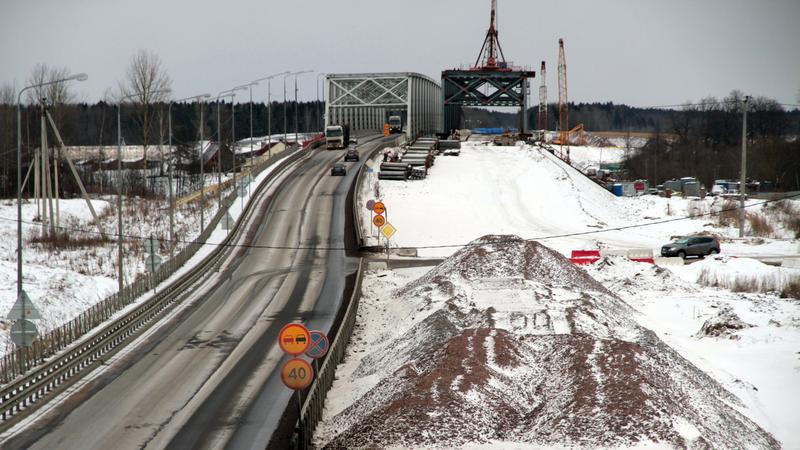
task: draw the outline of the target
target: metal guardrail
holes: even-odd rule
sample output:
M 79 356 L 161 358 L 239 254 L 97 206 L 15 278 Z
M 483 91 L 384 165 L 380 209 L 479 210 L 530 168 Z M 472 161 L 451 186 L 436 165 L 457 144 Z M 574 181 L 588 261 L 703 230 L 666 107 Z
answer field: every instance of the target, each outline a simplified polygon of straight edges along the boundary
M 313 437 L 313 433 L 322 417 L 326 396 L 334 381 L 336 368 L 343 358 L 354 329 L 361 293 L 361 289 L 365 267 L 363 258 L 360 258 L 359 265 L 354 288 L 340 326 L 330 348 L 328 355 L 320 367 L 317 375 L 309 390 L 300 412 L 300 435 L 296 436 L 295 447 L 302 449 L 310 448 Z
M 229 207 L 237 199 L 237 193 L 233 192 L 223 200 L 224 207 L 220 209 L 198 238 L 166 263 L 153 274 L 141 278 L 121 291 L 108 297 L 63 326 L 54 330 L 35 342 L 32 347 L 21 348 L 16 352 L 3 358 L 3 367 L 0 376 L 7 380 L 17 374 L 25 375 L 4 386 L 0 393 L 0 419 L 4 422 L 24 411 L 29 410 L 28 406 L 51 392 L 64 390 L 76 374 L 94 365 L 100 358 L 109 356 L 119 349 L 121 344 L 133 336 L 169 306 L 190 294 L 190 287 L 208 271 L 218 269 L 230 248 L 226 244 L 243 232 L 242 225 L 252 213 L 254 202 L 249 202 L 233 229 L 220 244 L 194 268 L 156 294 L 151 299 L 110 323 L 93 335 L 57 357 L 47 361 L 53 355 L 77 341 L 86 333 L 99 325 L 121 309 L 174 274 L 176 270 L 190 259 L 210 236 Z M 273 161 L 257 169 L 255 175 L 276 163 L 284 170 L 308 152 L 297 151 L 287 157 Z M 283 170 L 275 170 L 256 189 L 254 196 L 261 192 Z M 42 363 L 46 363 L 26 376 L 25 372 Z

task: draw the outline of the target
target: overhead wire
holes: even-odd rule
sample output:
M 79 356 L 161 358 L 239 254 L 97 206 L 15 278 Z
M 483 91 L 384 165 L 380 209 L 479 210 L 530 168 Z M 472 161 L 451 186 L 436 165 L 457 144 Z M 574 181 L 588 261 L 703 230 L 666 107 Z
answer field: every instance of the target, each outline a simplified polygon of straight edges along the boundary
M 540 236 L 522 239 L 530 242 L 589 235 L 640 228 L 656 225 L 719 215 L 728 212 L 740 210 L 740 205 L 730 208 L 723 208 L 715 211 L 648 222 L 644 223 L 577 232 Z M 176 244 L 190 244 L 194 243 L 203 245 L 251 249 L 286 250 L 310 250 L 341 251 L 348 250 L 342 246 L 306 246 L 300 245 L 284 246 L 249 244 L 234 244 L 218 242 L 203 241 L 199 242 L 180 239 L 172 241 Z M 114 233 L 108 233 L 89 229 L 59 226 L 52 227 L 63 232 L 82 233 L 110 238 L 117 238 L 120 234 Z M 451 244 L 412 246 L 408 245 L 399 248 L 431 249 L 458 248 L 483 245 L 479 243 L 461 243 L 459 244 Z M 746 209 L 800 197 L 800 193 L 783 196 L 775 199 L 766 200 L 745 205 Z M 129 241 L 149 239 L 150 235 L 123 234 L 122 238 Z M 0 220 L 8 222 L 19 222 L 16 218 L 0 217 Z M 41 222 L 21 221 L 27 225 L 41 226 Z

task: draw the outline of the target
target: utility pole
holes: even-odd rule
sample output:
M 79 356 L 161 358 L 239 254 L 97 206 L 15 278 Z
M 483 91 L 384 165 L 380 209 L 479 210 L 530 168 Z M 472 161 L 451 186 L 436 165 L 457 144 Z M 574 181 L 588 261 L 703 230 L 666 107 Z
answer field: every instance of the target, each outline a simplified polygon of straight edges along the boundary
M 740 238 L 744 237 L 744 231 L 746 215 L 745 207 L 746 185 L 746 172 L 747 136 L 747 106 L 750 96 L 745 96 L 742 102 L 742 113 L 743 117 L 742 128 L 742 148 L 741 163 L 740 186 L 739 234 Z

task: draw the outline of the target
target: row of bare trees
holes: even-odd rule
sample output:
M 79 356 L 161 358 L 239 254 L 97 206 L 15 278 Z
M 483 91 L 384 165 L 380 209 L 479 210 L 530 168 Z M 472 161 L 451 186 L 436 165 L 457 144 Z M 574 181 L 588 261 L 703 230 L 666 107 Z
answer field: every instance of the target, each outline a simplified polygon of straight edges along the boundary
M 715 179 L 738 179 L 740 172 L 741 160 L 742 110 L 744 94 L 735 90 L 723 99 L 708 97 L 672 112 L 667 127 L 658 126 L 645 146 L 626 160 L 625 165 L 630 177 L 648 179 L 654 184 L 661 184 L 666 179 L 688 176 L 698 177 L 706 186 L 712 185 Z M 777 189 L 791 191 L 800 190 L 800 141 L 797 134 L 797 112 L 789 113 L 775 100 L 764 97 L 753 97 L 748 102 L 748 121 L 747 128 L 748 150 L 748 179 L 773 182 Z

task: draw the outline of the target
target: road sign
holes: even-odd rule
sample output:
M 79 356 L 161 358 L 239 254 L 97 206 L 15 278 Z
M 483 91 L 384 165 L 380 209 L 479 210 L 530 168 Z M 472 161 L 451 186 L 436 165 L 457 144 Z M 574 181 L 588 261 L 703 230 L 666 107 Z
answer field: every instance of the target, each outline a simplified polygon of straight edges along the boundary
M 374 162 L 370 159 L 369 159 L 365 161 L 364 165 L 370 169 L 374 168 Z
M 143 240 L 144 243 L 145 253 L 151 254 L 155 254 L 159 253 L 160 247 L 160 241 L 152 236 Z
M 381 229 L 381 233 L 388 239 L 392 237 L 396 232 L 397 230 L 394 226 L 387 222 Z
M 383 226 L 386 222 L 386 220 L 384 216 L 381 215 L 377 215 L 373 217 L 373 221 L 372 221 L 375 226 L 379 228 Z
M 155 254 L 149 254 L 146 259 L 145 262 L 147 270 L 152 273 L 156 271 L 159 267 L 161 265 L 162 261 L 161 257 Z
M 310 385 L 313 379 L 313 369 L 307 361 L 299 358 L 292 358 L 285 363 L 281 371 L 281 378 L 284 384 L 291 389 L 296 390 L 300 390 L 304 389 Z
M 323 357 L 327 352 L 329 348 L 329 342 L 327 337 L 324 332 L 318 331 L 310 331 L 310 342 L 309 349 L 306 351 L 306 355 L 312 358 L 317 359 Z
M 379 201 L 374 204 L 374 208 L 373 209 L 376 214 L 382 215 L 386 210 L 384 203 Z
M 247 195 L 248 191 L 248 185 L 243 183 L 238 186 L 238 194 L 240 197 L 244 197 Z
M 25 291 L 23 290 L 9 312 L 6 317 L 10 320 L 26 319 L 31 320 L 41 319 L 41 315 Z M 24 298 L 25 307 L 23 312 L 23 300 Z
M 374 209 L 375 201 L 373 200 L 368 200 L 366 203 L 366 208 L 371 211 Z
M 28 320 L 23 319 L 17 321 L 12 325 L 10 330 L 12 342 L 19 347 L 31 345 L 29 344 L 38 337 L 38 330 L 35 324 Z M 24 329 L 24 335 L 23 332 L 23 327 Z
M 225 216 L 223 217 L 221 222 L 222 224 L 222 229 L 225 230 L 229 230 L 233 228 L 235 223 L 230 213 L 226 212 Z
M 280 347 L 284 352 L 294 356 L 302 354 L 308 349 L 310 341 L 310 334 L 308 330 L 304 325 L 296 323 L 291 323 L 284 326 L 281 330 L 278 337 Z
M 383 135 L 385 136 L 389 136 L 390 134 L 390 128 L 388 123 L 385 123 L 384 126 L 383 131 Z

